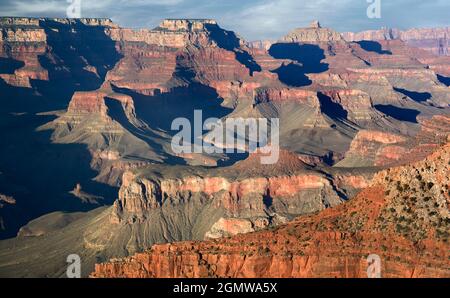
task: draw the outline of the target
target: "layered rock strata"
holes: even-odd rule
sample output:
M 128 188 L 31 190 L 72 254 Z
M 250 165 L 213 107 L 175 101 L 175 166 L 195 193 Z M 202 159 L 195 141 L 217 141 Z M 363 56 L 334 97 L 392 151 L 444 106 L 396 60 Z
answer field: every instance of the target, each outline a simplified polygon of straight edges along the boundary
M 449 175 L 447 164 L 450 160 L 450 148 L 448 144 L 421 162 L 380 172 L 372 181 L 370 186 L 348 203 L 311 216 L 302 217 L 273 231 L 265 231 L 224 239 L 202 242 L 184 242 L 152 246 L 151 250 L 123 259 L 114 259 L 109 262 L 97 264 L 91 277 L 276 277 L 366 277 L 369 264 L 368 255 L 377 254 L 381 261 L 381 277 L 449 277 L 450 269 L 447 260 L 449 256 L 449 238 L 448 227 L 450 218 L 448 189 Z M 420 195 L 414 188 L 422 188 Z

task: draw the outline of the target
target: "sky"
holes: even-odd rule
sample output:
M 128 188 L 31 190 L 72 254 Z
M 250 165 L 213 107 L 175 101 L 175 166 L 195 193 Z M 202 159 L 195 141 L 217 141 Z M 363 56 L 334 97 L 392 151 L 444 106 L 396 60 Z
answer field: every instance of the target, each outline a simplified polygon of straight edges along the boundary
M 0 16 L 67 17 L 66 13 L 71 1 L 81 1 L 81 17 L 102 17 L 111 18 L 122 27 L 141 28 L 154 28 L 163 18 L 211 18 L 216 19 L 222 28 L 234 31 L 247 40 L 271 39 L 275 40 L 285 35 L 292 29 L 307 26 L 312 20 L 319 20 L 323 26 L 332 28 L 340 32 L 349 31 L 359 31 L 384 27 L 405 29 L 423 27 L 445 27 L 450 25 L 450 0 L 0 0 Z M 366 11 L 373 1 L 380 1 L 380 18 L 369 18 Z

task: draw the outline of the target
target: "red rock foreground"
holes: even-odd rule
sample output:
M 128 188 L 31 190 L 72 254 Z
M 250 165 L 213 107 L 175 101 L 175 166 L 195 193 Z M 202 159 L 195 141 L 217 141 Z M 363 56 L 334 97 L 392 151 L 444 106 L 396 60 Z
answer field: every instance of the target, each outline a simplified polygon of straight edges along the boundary
M 423 160 L 413 164 L 389 169 L 379 172 L 374 178 L 371 185 L 349 202 L 314 215 L 301 217 L 292 222 L 275 229 L 209 241 L 197 242 L 191 241 L 153 246 L 149 251 L 123 259 L 114 259 L 109 262 L 96 265 L 91 277 L 289 277 L 367 277 L 367 255 L 376 254 L 381 257 L 381 273 L 383 277 L 450 277 L 450 250 L 449 239 L 450 217 L 449 206 L 450 202 L 449 187 L 450 142 Z

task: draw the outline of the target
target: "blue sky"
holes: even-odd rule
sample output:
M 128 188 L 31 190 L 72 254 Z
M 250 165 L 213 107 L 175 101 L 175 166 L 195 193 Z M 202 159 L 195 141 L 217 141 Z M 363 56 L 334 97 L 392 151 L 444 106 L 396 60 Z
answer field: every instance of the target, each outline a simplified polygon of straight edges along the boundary
M 312 20 L 317 19 L 321 22 L 323 26 L 331 27 L 339 31 L 358 31 L 379 28 L 383 26 L 403 29 L 415 27 L 436 27 L 449 26 L 450 8 L 450 0 L 381 0 L 381 19 L 369 19 L 365 13 L 369 4 L 367 0 L 195 0 L 82 0 L 82 17 L 106 17 L 111 18 L 123 27 L 144 28 L 153 28 L 164 18 L 215 18 L 223 28 L 235 31 L 247 40 L 268 39 L 278 39 L 292 29 L 308 25 Z M 0 15 L 17 16 L 31 16 L 66 17 L 67 0 L 0 0 Z

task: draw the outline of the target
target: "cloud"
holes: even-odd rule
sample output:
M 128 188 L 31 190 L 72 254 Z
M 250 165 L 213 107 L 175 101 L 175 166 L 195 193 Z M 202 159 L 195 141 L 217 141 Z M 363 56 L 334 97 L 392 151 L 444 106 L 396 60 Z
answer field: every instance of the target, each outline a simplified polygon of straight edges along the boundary
M 214 18 L 218 20 L 222 27 L 235 31 L 248 40 L 259 39 L 277 39 L 284 35 L 294 28 L 305 26 L 313 20 L 317 19 L 324 25 L 340 31 L 357 31 L 387 27 L 397 27 L 402 29 L 414 27 L 449 26 L 448 11 L 450 11 L 450 1 L 444 0 L 425 1 L 421 0 L 381 0 L 382 10 L 382 19 L 369 19 L 366 14 L 368 4 L 366 0 L 217 0 L 82 0 L 82 17 L 108 17 L 125 27 L 155 27 L 163 18 Z M 22 16 L 32 16 L 65 17 L 66 9 L 69 4 L 64 0 L 0 0 L 0 10 L 3 15 Z
M 0 4 L 0 8 L 4 15 L 16 15 L 25 16 L 29 15 L 38 16 L 47 16 L 57 14 L 63 18 L 67 8 L 70 4 L 69 0 L 3 0 Z M 89 14 L 98 13 L 107 14 L 108 12 L 121 10 L 123 11 L 128 9 L 135 10 L 141 7 L 146 7 L 148 8 L 162 6 L 173 6 L 181 3 L 185 0 L 105 0 L 81 0 L 82 10 Z
M 263 1 L 240 12 L 238 16 L 228 15 L 226 20 L 232 22 L 233 18 L 239 27 L 245 28 L 246 32 L 244 34 L 252 36 L 260 35 L 264 38 L 279 37 L 286 34 L 290 30 L 294 28 L 307 25 L 314 20 L 319 20 L 326 25 L 330 24 L 346 9 L 348 4 L 351 0 L 328 1 L 326 0 L 304 1 L 292 0 L 280 0 L 276 1 L 272 0 L 270 1 Z
M 5 16 L 6 15 L 10 16 L 22 15 L 26 16 L 31 15 L 52 14 L 61 13 L 65 11 L 66 4 L 62 5 L 62 1 L 54 0 L 50 1 L 42 0 L 33 0 L 31 1 L 8 1 L 2 2 L 1 6 L 5 5 L 7 7 L 2 7 L 1 11 L 6 12 Z

